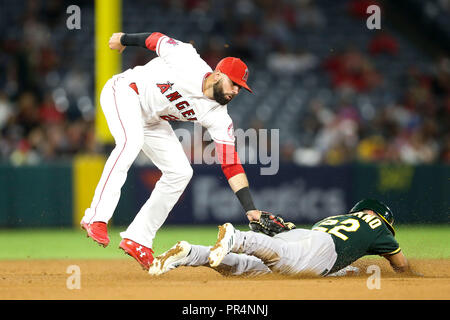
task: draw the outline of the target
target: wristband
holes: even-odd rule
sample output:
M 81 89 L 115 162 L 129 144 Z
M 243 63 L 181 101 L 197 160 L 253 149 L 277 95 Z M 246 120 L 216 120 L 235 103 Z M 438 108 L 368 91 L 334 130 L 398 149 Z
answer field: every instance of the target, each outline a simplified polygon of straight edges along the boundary
M 256 210 L 256 208 L 253 202 L 252 196 L 251 196 L 250 192 L 249 187 L 244 187 L 236 192 L 235 195 L 236 195 L 245 211 L 246 212 L 250 211 L 251 210 Z
M 141 33 L 129 34 L 125 33 L 121 36 L 120 41 L 123 46 L 138 46 L 146 48 L 146 44 L 145 43 L 146 39 L 150 36 L 151 33 Z

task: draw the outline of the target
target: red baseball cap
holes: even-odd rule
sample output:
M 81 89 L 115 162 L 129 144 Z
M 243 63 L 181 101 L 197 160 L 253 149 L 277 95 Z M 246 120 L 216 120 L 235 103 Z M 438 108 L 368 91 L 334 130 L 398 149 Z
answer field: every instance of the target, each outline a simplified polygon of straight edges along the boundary
M 243 61 L 238 58 L 230 57 L 226 57 L 220 61 L 217 65 L 215 69 L 225 74 L 235 83 L 244 88 L 250 92 L 253 93 L 247 84 L 248 74 L 249 74 L 247 65 Z

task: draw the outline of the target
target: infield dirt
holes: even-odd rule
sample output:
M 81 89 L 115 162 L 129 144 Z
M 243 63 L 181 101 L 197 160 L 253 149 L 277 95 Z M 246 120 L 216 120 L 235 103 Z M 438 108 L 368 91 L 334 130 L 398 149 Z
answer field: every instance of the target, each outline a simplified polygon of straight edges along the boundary
M 248 278 L 242 277 L 226 277 L 207 267 L 182 267 L 158 277 L 151 277 L 130 258 L 114 260 L 34 260 L 0 261 L 0 299 L 5 300 L 86 300 L 143 300 L 259 300 L 298 300 L 311 299 L 315 300 L 344 299 L 387 299 L 448 300 L 450 296 L 450 259 L 409 260 L 415 271 L 422 273 L 422 277 L 395 274 L 384 259 L 366 259 L 358 261 L 354 264 L 362 270 L 358 276 L 334 277 L 290 277 L 278 275 L 267 275 Z M 368 289 L 367 282 L 372 273 L 366 273 L 368 266 L 375 264 L 381 268 L 380 289 Z M 68 266 L 78 266 L 80 271 L 80 289 L 68 289 L 67 282 L 72 273 L 67 273 Z

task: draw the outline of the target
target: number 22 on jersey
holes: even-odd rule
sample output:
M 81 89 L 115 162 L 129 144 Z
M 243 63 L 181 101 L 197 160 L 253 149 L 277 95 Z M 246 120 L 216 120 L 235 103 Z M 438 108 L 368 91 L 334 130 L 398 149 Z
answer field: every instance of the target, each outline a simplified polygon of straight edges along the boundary
M 336 236 L 340 238 L 345 241 L 349 237 L 340 231 L 353 232 L 358 231 L 360 224 L 358 220 L 350 218 L 343 221 L 339 222 L 339 220 L 333 219 L 328 219 L 321 223 L 320 222 L 320 226 L 314 227 L 312 230 L 327 232 Z M 323 226 L 335 226 L 330 229 Z

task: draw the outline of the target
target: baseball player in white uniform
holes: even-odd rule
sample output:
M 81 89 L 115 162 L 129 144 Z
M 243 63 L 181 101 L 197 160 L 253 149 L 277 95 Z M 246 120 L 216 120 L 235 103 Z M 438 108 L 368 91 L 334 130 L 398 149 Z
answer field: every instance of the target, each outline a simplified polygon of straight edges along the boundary
M 233 130 L 233 123 L 227 111 L 227 105 L 239 92 L 242 87 L 252 92 L 247 84 L 248 70 L 247 65 L 238 58 L 227 57 L 220 61 L 214 70 L 202 59 L 191 44 L 181 42 L 158 32 L 132 34 L 114 33 L 109 40 L 109 48 L 122 52 L 128 46 L 140 46 L 156 52 L 157 56 L 145 65 L 136 67 L 114 76 L 106 83 L 101 93 L 100 102 L 110 130 L 115 140 L 115 147 L 108 158 L 90 206 L 81 221 L 81 226 L 94 241 L 106 247 L 110 241 L 107 230 L 107 225 L 115 210 L 129 169 L 141 150 L 163 173 L 150 196 L 126 231 L 121 233 L 122 240 L 119 247 L 137 260 L 144 269 L 148 269 L 153 259 L 152 243 L 155 235 L 180 197 L 192 177 L 193 171 L 181 145 L 171 126 L 169 121 L 184 121 L 197 122 L 207 129 L 215 143 L 218 159 L 231 188 L 240 201 L 250 221 L 258 219 L 261 213 L 254 205 L 249 189 L 248 181 L 235 149 L 235 140 Z

